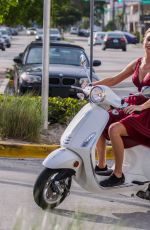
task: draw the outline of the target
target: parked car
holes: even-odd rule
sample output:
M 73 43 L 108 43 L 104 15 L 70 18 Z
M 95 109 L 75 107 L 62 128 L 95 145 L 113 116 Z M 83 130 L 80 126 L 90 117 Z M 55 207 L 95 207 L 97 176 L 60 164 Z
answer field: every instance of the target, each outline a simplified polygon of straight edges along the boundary
M 37 29 L 37 31 L 35 39 L 40 41 L 43 40 L 43 28 L 41 29 Z
M 5 50 L 6 47 L 4 38 L 1 37 L 1 34 L 0 37 L 0 48 L 2 51 L 6 51 Z
M 87 37 L 89 37 L 90 33 L 89 34 L 89 30 L 85 29 L 79 29 L 78 32 L 78 36 Z
M 109 48 L 114 49 L 122 49 L 122 51 L 126 51 L 127 49 L 127 42 L 126 38 L 123 33 L 119 32 L 115 32 L 111 31 L 113 32 L 106 32 L 106 34 L 104 38 L 104 41 L 102 46 L 102 50 L 105 50 Z
M 60 33 L 59 29 L 55 28 L 51 28 L 50 31 L 50 40 L 53 41 L 57 41 L 62 39 L 61 33 Z
M 70 34 L 78 34 L 78 27 L 71 27 L 70 32 Z
M 53 41 L 57 41 L 62 39 L 62 37 L 58 29 L 56 28 L 51 28 L 49 32 L 50 36 L 50 40 Z M 38 29 L 37 32 L 36 36 L 36 40 L 43 40 L 43 29 Z
M 135 44 L 139 43 L 139 41 L 138 37 L 137 37 L 134 35 L 128 32 L 123 32 L 123 33 L 125 36 L 127 40 L 128 44 Z
M 70 87 L 72 85 L 77 86 L 81 86 L 82 82 L 88 81 L 87 76 L 82 66 L 80 66 L 80 59 L 81 55 L 84 55 L 86 59 L 86 67 L 89 72 L 89 60 L 87 56 L 83 47 L 69 43 L 61 42 L 51 42 L 50 47 L 50 55 L 49 60 L 50 64 L 49 73 L 49 96 L 72 97 L 76 97 L 76 90 Z M 41 94 L 42 75 L 42 42 L 38 41 L 34 41 L 29 44 L 26 48 L 24 52 L 19 54 L 14 60 L 15 64 L 14 68 L 15 72 L 15 91 L 21 94 L 31 91 L 37 94 Z M 98 60 L 93 61 L 93 66 L 97 66 L 102 63 Z M 99 79 L 95 73 L 93 68 L 93 81 Z
M 93 35 L 93 45 L 101 45 L 103 42 L 104 37 L 106 33 L 107 32 L 101 32 L 103 31 L 99 32 L 94 32 Z M 89 36 L 88 40 L 88 44 L 89 46 L 91 41 L 89 40 L 91 39 Z
M 36 35 L 37 31 L 36 32 L 36 28 L 32 27 L 33 28 L 27 28 L 26 30 L 26 34 L 29 35 Z
M 2 37 L 3 38 L 5 43 L 5 47 L 10 48 L 11 46 L 11 40 L 9 36 L 9 34 L 8 36 L 6 32 L 5 34 L 5 30 L 0 29 L 0 37 Z
M 12 36 L 14 36 L 18 35 L 18 29 L 16 28 L 11 27 L 10 29 Z

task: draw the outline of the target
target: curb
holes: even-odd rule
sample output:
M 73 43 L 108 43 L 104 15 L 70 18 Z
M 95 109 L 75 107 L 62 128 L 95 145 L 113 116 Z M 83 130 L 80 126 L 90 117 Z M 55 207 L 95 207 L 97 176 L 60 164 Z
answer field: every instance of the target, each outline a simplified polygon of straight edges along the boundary
M 0 145 L 0 157 L 17 158 L 44 158 L 49 154 L 56 149 L 60 147 L 59 145 L 49 145 L 43 144 L 45 145 L 37 144 L 21 144 L 15 143 L 15 144 L 3 142 L 1 140 Z M 107 146 L 106 149 L 106 155 L 108 160 L 112 160 L 113 158 L 112 148 L 111 146 Z M 97 156 L 96 154 L 96 159 L 98 159 Z

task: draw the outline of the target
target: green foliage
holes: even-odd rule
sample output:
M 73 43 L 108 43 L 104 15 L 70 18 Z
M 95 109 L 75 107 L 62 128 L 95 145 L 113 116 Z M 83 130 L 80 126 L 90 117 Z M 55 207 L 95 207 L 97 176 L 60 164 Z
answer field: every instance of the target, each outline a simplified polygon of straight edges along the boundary
M 107 31 L 111 31 L 116 29 L 116 27 L 113 21 L 109 21 L 105 27 L 104 30 Z
M 18 0 L 0 0 L 0 23 L 3 23 L 4 22 L 4 18 L 7 17 L 8 13 L 9 13 L 9 9 L 13 6 L 16 6 L 18 2 Z
M 143 42 L 143 39 L 141 33 L 138 31 L 132 33 L 137 37 L 139 42 Z
M 43 0 L 37 0 L 39 1 L 33 0 L 18 0 L 18 4 L 14 6 L 11 6 L 9 10 L 9 14 L 4 18 L 6 24 L 9 25 L 13 25 L 22 24 L 28 26 L 33 25 L 31 24 L 35 22 L 38 23 L 40 25 L 42 25 L 43 21 Z M 13 13 L 16 12 L 16 14 Z
M 89 17 L 84 17 L 83 16 L 82 21 L 80 25 L 80 28 L 88 29 L 90 25 L 90 21 Z
M 7 68 L 6 70 L 5 77 L 11 79 L 9 80 L 14 80 L 14 74 L 15 76 L 14 69 L 15 68 Z
M 48 119 L 51 125 L 52 124 L 57 123 L 64 124 L 68 123 L 75 115 L 87 102 L 84 99 L 83 101 L 81 100 L 70 98 L 64 98 L 52 97 L 54 98 L 49 98 L 48 116 Z
M 41 97 L 31 97 L 31 95 L 20 96 L 0 96 L 0 135 L 4 137 L 13 138 L 31 141 L 38 140 L 40 133 L 42 122 L 41 101 Z M 55 123 L 64 124 L 68 124 L 75 115 L 88 101 L 69 98 L 64 98 L 54 97 L 49 99 L 48 114 L 48 118 L 50 125 Z
M 31 98 L 31 97 L 26 95 L 26 96 L 19 97 L 1 96 L 0 99 L 0 115 L 1 113 L 0 120 L 0 135 L 4 137 L 14 138 L 24 140 L 33 141 L 38 140 L 42 123 L 42 119 L 41 106 L 40 100 L 37 98 Z
M 59 27 L 66 28 L 70 25 L 72 25 L 81 19 L 81 13 L 78 8 L 74 7 L 70 0 L 61 1 L 59 0 L 55 1 L 53 0 L 52 3 L 52 26 L 55 27 Z

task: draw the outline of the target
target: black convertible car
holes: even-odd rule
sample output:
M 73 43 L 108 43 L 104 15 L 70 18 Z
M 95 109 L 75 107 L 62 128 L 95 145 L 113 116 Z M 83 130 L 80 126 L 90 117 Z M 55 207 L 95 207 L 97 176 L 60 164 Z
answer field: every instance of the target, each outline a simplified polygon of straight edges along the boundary
M 85 71 L 81 65 L 80 67 L 80 56 L 84 55 L 86 59 L 86 66 L 89 72 L 89 60 L 83 48 L 77 45 L 72 44 L 63 42 L 51 42 L 50 46 L 49 59 L 49 96 L 72 97 L 76 97 L 76 90 L 71 88 L 71 85 L 77 86 L 81 86 L 84 81 L 88 81 Z M 14 58 L 15 66 L 14 65 L 15 71 L 15 91 L 20 94 L 23 94 L 30 91 L 39 95 L 41 94 L 42 78 L 42 42 L 33 41 L 26 48 L 24 52 L 19 54 L 20 55 Z M 93 66 L 97 66 L 101 64 L 101 62 L 97 60 L 93 61 Z M 98 78 L 95 74 L 93 69 L 93 81 L 98 80 Z

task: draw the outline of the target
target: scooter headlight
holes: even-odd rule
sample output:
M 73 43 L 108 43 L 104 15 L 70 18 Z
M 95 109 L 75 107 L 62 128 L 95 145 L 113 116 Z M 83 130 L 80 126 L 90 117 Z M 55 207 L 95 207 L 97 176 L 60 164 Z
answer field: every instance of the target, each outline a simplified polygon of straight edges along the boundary
M 90 93 L 90 100 L 94 103 L 99 104 L 99 103 L 104 101 L 105 95 L 105 90 L 100 86 L 96 86 L 94 87 L 93 87 Z

